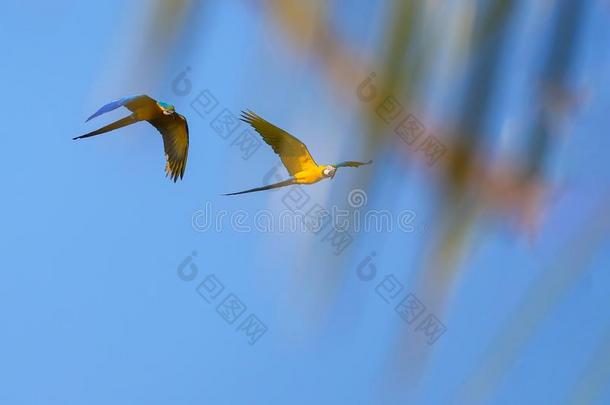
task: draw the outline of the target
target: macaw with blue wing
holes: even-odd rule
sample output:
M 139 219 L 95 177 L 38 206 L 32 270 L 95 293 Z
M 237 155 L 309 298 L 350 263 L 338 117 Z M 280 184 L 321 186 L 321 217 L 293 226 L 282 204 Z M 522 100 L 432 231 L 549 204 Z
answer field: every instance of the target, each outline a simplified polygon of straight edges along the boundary
M 132 114 L 99 129 L 73 139 L 81 139 L 98 135 L 142 121 L 147 121 L 161 133 L 164 145 L 166 161 L 166 174 L 175 182 L 184 175 L 188 155 L 189 141 L 189 133 L 186 118 L 175 111 L 174 106 L 166 103 L 157 101 L 146 95 L 127 97 L 108 103 L 87 119 L 87 121 L 123 106 L 130 110 Z

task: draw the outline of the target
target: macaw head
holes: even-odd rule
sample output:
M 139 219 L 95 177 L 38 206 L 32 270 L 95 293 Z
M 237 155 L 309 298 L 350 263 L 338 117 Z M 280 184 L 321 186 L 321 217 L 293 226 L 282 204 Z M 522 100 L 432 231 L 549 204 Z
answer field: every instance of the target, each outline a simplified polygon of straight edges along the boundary
M 331 165 L 327 165 L 323 170 L 323 173 L 324 177 L 331 178 L 331 179 L 334 178 L 336 171 L 336 167 L 335 167 Z
M 157 103 L 162 110 L 164 115 L 170 115 L 174 113 L 175 113 L 175 109 L 173 105 L 159 101 Z

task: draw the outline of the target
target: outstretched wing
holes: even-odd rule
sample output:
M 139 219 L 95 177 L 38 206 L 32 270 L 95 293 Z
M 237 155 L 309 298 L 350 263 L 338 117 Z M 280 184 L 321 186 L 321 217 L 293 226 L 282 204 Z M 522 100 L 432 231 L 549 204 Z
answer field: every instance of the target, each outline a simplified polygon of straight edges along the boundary
M 251 125 L 261 136 L 265 142 L 271 146 L 276 154 L 278 154 L 282 162 L 292 176 L 299 172 L 318 166 L 312 157 L 306 146 L 299 140 L 287 132 L 275 126 L 251 111 L 242 112 L 241 120 Z
M 370 160 L 367 162 L 348 161 L 342 162 L 333 166 L 337 167 L 335 168 L 346 167 L 358 167 L 360 166 L 372 164 L 373 162 L 374 161 Z
M 134 113 L 137 109 L 146 108 L 156 107 L 157 105 L 155 100 L 146 95 L 139 95 L 137 96 L 125 97 L 111 102 L 103 106 L 86 120 L 86 122 L 96 117 L 106 113 L 114 110 L 122 106 L 124 106 Z
M 189 134 L 188 125 L 185 117 L 177 113 L 169 115 L 162 115 L 149 121 L 162 135 L 166 159 L 166 173 L 175 183 L 179 178 L 182 179 L 185 171 L 188 154 L 189 142 Z

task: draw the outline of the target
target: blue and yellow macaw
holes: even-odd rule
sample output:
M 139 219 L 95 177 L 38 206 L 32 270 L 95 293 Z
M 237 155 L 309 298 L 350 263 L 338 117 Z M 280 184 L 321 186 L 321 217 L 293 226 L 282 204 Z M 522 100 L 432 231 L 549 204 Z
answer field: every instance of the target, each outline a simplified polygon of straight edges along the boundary
M 251 125 L 261 136 L 265 142 L 271 146 L 274 151 L 280 158 L 282 162 L 292 177 L 284 181 L 275 184 L 224 195 L 235 195 L 278 188 L 295 184 L 312 184 L 327 178 L 333 179 L 337 169 L 341 167 L 356 167 L 371 164 L 372 160 L 365 163 L 353 161 L 346 161 L 338 164 L 330 165 L 318 165 L 312 157 L 305 144 L 292 135 L 270 123 L 251 111 L 242 112 L 241 120 Z
M 159 102 L 146 95 L 127 97 L 108 103 L 87 119 L 87 121 L 123 106 L 130 110 L 132 114 L 106 126 L 73 139 L 75 140 L 95 136 L 142 121 L 147 121 L 161 133 L 164 145 L 166 161 L 166 174 L 175 182 L 183 177 L 187 161 L 189 144 L 189 133 L 186 118 L 175 111 L 174 106 L 163 102 Z

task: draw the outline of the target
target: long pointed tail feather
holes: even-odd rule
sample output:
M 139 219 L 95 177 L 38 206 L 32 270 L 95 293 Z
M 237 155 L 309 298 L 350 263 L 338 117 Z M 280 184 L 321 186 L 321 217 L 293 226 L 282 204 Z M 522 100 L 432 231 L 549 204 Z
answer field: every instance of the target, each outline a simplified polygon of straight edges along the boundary
M 99 129 L 77 137 L 73 138 L 73 140 L 77 140 L 98 135 L 120 128 L 134 123 L 139 122 L 133 115 L 130 115 L 112 123 Z
M 226 194 L 222 194 L 225 196 L 237 195 L 242 194 L 273 189 L 291 185 L 296 184 L 296 181 L 293 179 L 289 179 L 284 181 L 269 185 L 255 188 L 239 192 L 232 193 Z

